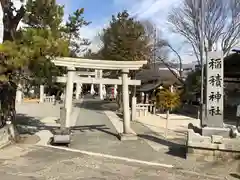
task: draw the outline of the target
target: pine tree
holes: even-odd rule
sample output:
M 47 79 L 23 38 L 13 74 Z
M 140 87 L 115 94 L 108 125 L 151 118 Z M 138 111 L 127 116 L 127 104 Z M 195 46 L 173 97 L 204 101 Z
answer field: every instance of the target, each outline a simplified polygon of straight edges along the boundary
M 65 28 L 62 22 L 63 16 L 63 6 L 58 5 L 55 0 L 44 0 L 40 1 L 28 0 L 26 6 L 22 5 L 20 9 L 16 10 L 10 0 L 1 0 L 1 4 L 5 15 L 4 18 L 4 42 L 0 46 L 0 59 L 1 57 L 0 67 L 1 97 L 2 107 L 1 111 L 4 110 L 5 117 L 9 114 L 11 114 L 11 119 L 14 126 L 15 122 L 15 104 L 16 88 L 19 83 L 28 82 L 38 85 L 43 83 L 48 84 L 54 83 L 52 77 L 63 73 L 65 68 L 59 68 L 51 63 L 51 59 L 58 56 L 69 56 L 70 52 L 69 45 L 69 39 L 66 38 L 70 32 L 64 31 L 68 28 L 68 24 Z M 82 18 L 83 10 L 74 15 L 78 18 L 76 22 L 77 28 L 72 30 L 71 33 L 75 32 L 77 32 L 81 26 L 78 26 L 80 22 L 78 21 Z M 17 26 L 22 19 L 26 26 L 17 30 Z
M 89 40 L 84 38 L 80 36 L 80 29 L 85 26 L 87 26 L 92 22 L 87 22 L 84 18 L 83 16 L 84 12 L 84 8 L 80 8 L 82 9 L 77 9 L 73 14 L 69 16 L 65 29 L 66 37 L 69 41 L 70 49 L 70 56 L 75 57 L 79 56 L 80 53 L 84 53 L 90 44 Z
M 131 18 L 127 11 L 123 11 L 116 16 L 113 16 L 108 28 L 103 29 L 103 34 L 102 32 L 101 39 L 103 44 L 103 48 L 101 49 L 101 53 L 104 59 L 120 61 L 134 61 L 145 60 L 149 58 L 150 49 L 148 45 L 149 44 L 149 40 L 146 34 L 145 29 L 143 25 L 140 21 L 138 21 L 133 18 Z
M 99 53 L 102 58 L 107 60 L 124 61 L 137 61 L 148 60 L 151 55 L 151 47 L 149 46 L 150 40 L 146 33 L 144 25 L 139 21 L 131 17 L 127 11 L 124 11 L 117 14 L 117 16 L 112 16 L 112 20 L 110 22 L 108 27 L 104 29 L 100 37 L 102 42 L 103 46 Z M 118 102 L 120 108 L 122 106 L 121 97 L 121 89 L 122 88 L 118 87 L 118 97 L 119 101 Z M 136 71 L 131 71 L 130 74 L 131 78 L 135 80 Z M 136 87 L 133 87 L 131 95 L 135 96 L 136 91 Z M 119 76 L 119 72 L 114 72 L 117 74 L 110 74 L 113 76 Z

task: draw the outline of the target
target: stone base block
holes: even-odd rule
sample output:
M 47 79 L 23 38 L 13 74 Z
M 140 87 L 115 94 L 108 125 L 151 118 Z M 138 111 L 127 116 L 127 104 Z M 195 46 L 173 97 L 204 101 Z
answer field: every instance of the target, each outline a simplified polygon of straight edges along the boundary
M 70 144 L 70 130 L 68 129 L 56 129 L 58 130 L 54 130 L 53 135 L 52 142 L 50 143 L 55 144 Z
M 206 161 L 210 162 L 217 161 L 228 161 L 235 160 L 240 158 L 240 152 L 230 151 L 219 150 L 213 149 L 204 149 L 197 147 L 188 147 L 187 150 L 187 159 L 190 159 L 196 161 Z
M 235 138 L 226 138 L 222 136 L 219 135 L 203 136 L 197 133 L 196 133 L 191 129 L 188 130 L 187 149 L 187 158 L 189 159 L 200 160 L 214 161 L 219 160 L 223 160 L 235 159 L 240 157 L 240 143 L 239 139 Z
M 230 129 L 226 128 L 217 128 L 209 127 L 205 127 L 203 128 L 202 129 L 202 136 L 209 136 L 216 135 L 221 136 L 225 138 L 229 138 L 230 136 Z
M 10 136 L 8 132 L 8 127 L 6 126 L 0 129 L 0 149 L 11 143 L 10 138 Z
M 137 140 L 138 139 L 137 135 L 133 134 L 127 134 L 121 133 L 123 134 L 119 134 L 119 139 L 122 141 L 128 141 Z
M 54 135 L 52 140 L 52 144 L 70 144 L 70 135 Z

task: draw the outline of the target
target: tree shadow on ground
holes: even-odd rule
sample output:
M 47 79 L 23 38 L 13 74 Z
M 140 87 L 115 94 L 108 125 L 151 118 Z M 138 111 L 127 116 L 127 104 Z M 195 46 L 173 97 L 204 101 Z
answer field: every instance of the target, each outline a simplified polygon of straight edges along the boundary
M 123 114 L 119 112 L 115 114 L 121 119 L 122 122 L 123 120 Z
M 16 122 L 17 129 L 20 134 L 28 134 L 32 135 L 42 130 L 49 130 L 51 131 L 60 127 L 56 126 L 48 126 L 40 121 L 40 118 L 31 117 L 26 115 L 27 114 L 17 114 L 16 117 Z
M 224 123 L 229 125 L 233 125 L 235 126 L 237 121 L 240 119 L 237 117 L 236 118 L 237 107 L 231 106 L 225 106 L 224 109 Z M 193 118 L 197 118 L 198 114 L 198 112 L 199 106 L 189 105 L 191 104 L 187 104 L 185 105 L 181 108 L 177 110 L 176 114 L 188 116 Z
M 163 138 L 157 137 L 156 137 L 153 135 L 142 134 L 138 134 L 138 137 L 157 143 L 161 144 L 162 145 L 167 146 L 169 148 L 169 152 L 168 150 L 167 154 L 178 157 L 185 159 L 186 159 L 186 149 L 185 145 L 182 145 L 171 141 Z M 178 139 L 174 139 L 175 141 Z
M 232 173 L 229 175 L 237 179 L 240 179 L 240 175 L 239 175 L 236 173 Z
M 108 130 L 111 129 L 106 126 L 107 125 L 102 124 L 100 125 L 89 125 L 79 126 L 75 126 L 71 128 L 71 131 L 78 131 L 82 132 L 91 131 L 91 132 L 98 131 L 105 133 L 109 135 L 115 136 L 115 137 L 119 138 L 117 133 L 114 133 Z
M 76 107 L 80 107 L 85 109 L 99 111 L 116 111 L 118 108 L 117 104 L 114 102 L 104 101 L 98 100 L 100 101 L 91 101 L 91 98 L 88 102 L 88 100 L 86 100 L 82 103 L 76 103 L 75 105 Z
M 174 111 L 175 114 L 180 115 L 187 116 L 193 118 L 199 118 L 197 117 L 198 115 L 198 111 L 199 107 L 194 105 L 186 104 L 184 104 L 181 108 L 177 109 L 175 113 Z

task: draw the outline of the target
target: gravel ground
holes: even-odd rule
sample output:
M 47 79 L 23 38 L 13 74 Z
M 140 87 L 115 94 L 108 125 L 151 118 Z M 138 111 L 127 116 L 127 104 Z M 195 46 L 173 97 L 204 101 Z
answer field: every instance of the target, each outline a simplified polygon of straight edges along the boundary
M 4 149 L 0 150 L 0 165 L 1 167 L 0 172 L 1 180 L 11 180 L 15 179 L 22 180 L 67 180 L 84 179 L 94 180 L 98 179 L 121 180 L 147 180 L 145 179 L 154 180 L 198 180 L 203 179 L 207 180 L 220 179 L 224 179 L 214 176 L 205 176 L 190 172 L 186 172 L 175 169 L 167 169 L 148 166 L 131 163 L 119 160 L 115 160 L 98 157 L 89 156 L 78 153 L 37 146 L 31 145 L 25 145 L 20 144 L 11 146 Z

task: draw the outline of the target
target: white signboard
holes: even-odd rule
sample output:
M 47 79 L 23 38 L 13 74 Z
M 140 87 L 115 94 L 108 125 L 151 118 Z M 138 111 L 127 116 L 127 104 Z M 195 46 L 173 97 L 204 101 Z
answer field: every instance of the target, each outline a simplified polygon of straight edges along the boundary
M 207 60 L 207 90 L 206 109 L 207 107 L 206 116 L 206 122 L 208 127 L 223 127 L 223 117 L 224 89 L 224 83 L 223 78 L 224 80 L 223 61 L 223 53 L 221 52 L 209 52 L 209 56 Z

